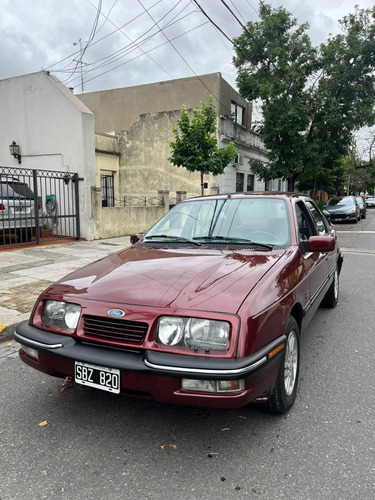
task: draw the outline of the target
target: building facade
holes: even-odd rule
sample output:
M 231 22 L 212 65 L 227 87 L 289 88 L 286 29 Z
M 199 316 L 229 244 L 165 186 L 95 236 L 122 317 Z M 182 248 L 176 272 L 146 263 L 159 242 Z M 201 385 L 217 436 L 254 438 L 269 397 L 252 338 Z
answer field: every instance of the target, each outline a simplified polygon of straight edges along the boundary
M 182 167 L 176 167 L 167 160 L 171 153 L 169 143 L 175 139 L 172 130 L 180 116 L 180 110 L 184 106 L 189 110 L 199 107 L 201 102 L 208 104 L 211 95 L 217 114 L 217 140 L 219 147 L 223 147 L 233 140 L 238 151 L 238 156 L 235 162 L 226 168 L 224 174 L 217 176 L 207 175 L 204 180 L 208 184 L 204 194 L 215 194 L 219 192 L 250 191 L 261 191 L 265 189 L 265 184 L 253 175 L 248 164 L 249 159 L 254 158 L 267 162 L 266 154 L 258 136 L 251 130 L 252 104 L 238 94 L 222 77 L 220 72 L 206 75 L 138 86 L 94 92 L 78 95 L 79 99 L 95 114 L 95 133 L 113 134 L 118 137 L 119 151 L 119 169 L 113 172 L 113 183 L 121 198 L 128 196 L 157 196 L 158 191 L 163 190 L 168 191 L 172 200 L 178 197 L 178 193 L 185 192 L 187 198 L 201 193 L 200 176 L 198 172 L 189 172 Z M 108 171 L 98 174 L 102 177 L 108 175 Z

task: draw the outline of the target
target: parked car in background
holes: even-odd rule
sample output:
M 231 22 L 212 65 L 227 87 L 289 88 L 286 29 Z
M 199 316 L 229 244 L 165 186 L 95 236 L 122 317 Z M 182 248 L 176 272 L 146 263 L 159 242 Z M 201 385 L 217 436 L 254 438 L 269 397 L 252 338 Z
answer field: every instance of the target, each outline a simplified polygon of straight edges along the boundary
M 35 197 L 33 192 L 28 185 L 19 178 L 14 176 L 4 175 L 0 176 L 0 235 L 11 233 L 15 233 L 26 239 L 32 234 L 35 229 L 36 224 L 35 219 Z M 37 208 L 39 211 L 39 215 L 41 215 L 41 199 L 37 201 Z
M 360 196 L 355 196 L 355 197 L 360 209 L 361 218 L 364 219 L 365 219 L 367 214 L 366 205 L 365 201 L 363 197 L 359 195 Z
M 338 299 L 340 269 L 343 261 L 334 229 L 310 198 L 297 194 L 235 194 L 191 198 L 176 205 L 144 235 L 131 235 L 133 245 L 72 273 L 49 287 L 39 296 L 29 320 L 18 327 L 14 338 L 21 343 L 20 356 L 25 363 L 38 370 L 57 377 L 71 377 L 79 384 L 119 394 L 149 399 L 165 403 L 228 408 L 242 406 L 254 401 L 266 403 L 271 411 L 282 414 L 294 404 L 297 391 L 300 362 L 300 337 L 319 306 L 335 307 Z
M 375 205 L 375 197 L 371 196 L 367 196 L 369 197 L 366 197 L 366 203 L 367 207 L 374 207 Z
M 324 207 L 324 211 L 329 214 L 331 222 L 343 222 L 345 221 L 357 223 L 361 219 L 361 215 L 360 208 L 355 197 L 356 196 L 334 196 L 329 199 L 327 203 Z

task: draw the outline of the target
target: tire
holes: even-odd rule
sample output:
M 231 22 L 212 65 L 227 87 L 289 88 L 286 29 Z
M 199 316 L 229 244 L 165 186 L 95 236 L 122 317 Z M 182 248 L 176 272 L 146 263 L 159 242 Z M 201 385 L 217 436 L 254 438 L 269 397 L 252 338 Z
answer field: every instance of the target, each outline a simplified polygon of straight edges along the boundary
M 294 317 L 290 316 L 285 327 L 285 334 L 287 337 L 286 344 L 279 371 L 278 377 L 274 388 L 272 394 L 267 403 L 267 408 L 271 413 L 282 414 L 289 410 L 293 405 L 295 401 L 298 386 L 299 370 L 299 361 L 300 357 L 299 340 L 300 334 L 298 325 Z
M 321 304 L 324 307 L 331 308 L 336 307 L 338 301 L 339 287 L 339 276 L 338 269 L 336 268 L 333 276 L 333 280 L 322 301 Z

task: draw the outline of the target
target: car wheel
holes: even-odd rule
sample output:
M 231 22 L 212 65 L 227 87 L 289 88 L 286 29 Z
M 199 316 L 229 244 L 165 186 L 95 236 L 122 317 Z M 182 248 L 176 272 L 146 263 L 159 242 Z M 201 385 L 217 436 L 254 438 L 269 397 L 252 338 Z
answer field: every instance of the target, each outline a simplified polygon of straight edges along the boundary
M 333 276 L 333 280 L 323 299 L 321 304 L 323 307 L 332 308 L 336 306 L 338 301 L 339 287 L 339 277 L 337 268 L 336 268 Z
M 289 317 L 285 329 L 285 334 L 287 337 L 286 344 L 282 360 L 280 366 L 278 377 L 274 388 L 272 394 L 267 403 L 268 410 L 273 413 L 282 414 L 289 410 L 295 401 L 297 391 L 299 374 L 299 328 L 297 322 L 293 317 Z
M 362 218 L 365 219 L 366 219 L 367 214 L 365 213 L 367 212 L 364 212 Z

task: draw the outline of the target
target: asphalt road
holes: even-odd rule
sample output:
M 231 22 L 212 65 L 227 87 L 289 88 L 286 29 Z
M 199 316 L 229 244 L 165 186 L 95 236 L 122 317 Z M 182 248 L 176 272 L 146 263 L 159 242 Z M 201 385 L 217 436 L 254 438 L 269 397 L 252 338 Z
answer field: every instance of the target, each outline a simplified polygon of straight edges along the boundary
M 340 304 L 333 310 L 320 309 L 302 338 L 302 360 L 299 392 L 295 405 L 286 416 L 272 416 L 253 406 L 235 410 L 221 410 L 168 406 L 75 388 L 62 390 L 61 381 L 35 371 L 23 364 L 6 344 L 0 347 L 0 500 L 32 499 L 146 499 L 219 500 L 250 498 L 268 500 L 286 499 L 291 500 L 372 500 L 375 496 L 375 346 L 374 325 L 375 209 L 361 223 L 337 226 L 341 246 L 346 249 L 340 283 Z M 42 421 L 49 421 L 45 427 L 38 426 Z

